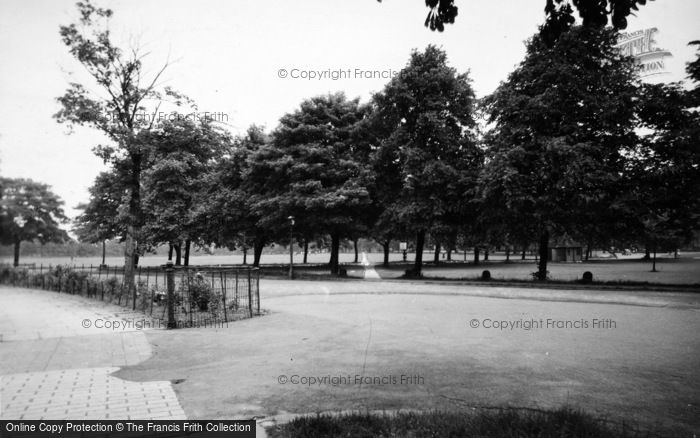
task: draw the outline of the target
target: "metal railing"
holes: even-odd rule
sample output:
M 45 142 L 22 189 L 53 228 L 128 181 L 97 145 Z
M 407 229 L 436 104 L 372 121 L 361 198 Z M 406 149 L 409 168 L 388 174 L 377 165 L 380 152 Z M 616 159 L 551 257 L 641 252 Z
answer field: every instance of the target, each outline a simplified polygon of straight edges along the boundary
M 39 265 L 14 267 L 0 264 L 0 284 L 8 284 L 20 287 L 35 288 L 83 296 L 137 310 L 166 322 L 169 328 L 204 326 L 224 323 L 260 315 L 259 270 L 255 268 L 204 266 L 176 267 L 169 265 L 157 267 L 140 267 L 135 269 L 133 283 L 124 282 L 124 267 L 96 266 L 47 266 Z

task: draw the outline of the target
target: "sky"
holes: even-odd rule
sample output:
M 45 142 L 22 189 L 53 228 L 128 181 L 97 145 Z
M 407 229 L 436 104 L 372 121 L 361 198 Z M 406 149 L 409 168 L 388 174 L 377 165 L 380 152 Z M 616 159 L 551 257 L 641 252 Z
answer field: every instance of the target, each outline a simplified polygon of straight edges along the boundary
M 102 0 L 95 3 L 115 11 L 109 27 L 120 48 L 138 47 L 148 55 L 145 59 L 146 70 L 154 74 L 164 63 L 169 62 L 160 85 L 172 87 L 196 101 L 200 112 L 217 113 L 234 134 L 242 133 L 250 124 L 261 124 L 273 130 L 281 116 L 297 108 L 303 99 L 340 90 L 365 102 L 385 85 L 390 75 L 404 67 L 413 49 L 422 50 L 431 43 L 445 49 L 450 65 L 460 72 L 468 71 L 478 97 L 490 94 L 524 57 L 526 41 L 544 20 L 544 0 L 456 0 L 459 12 L 455 25 L 448 25 L 443 33 L 433 32 L 422 26 L 427 12 L 423 0 L 271 0 L 202 0 L 197 2 L 176 0 Z M 70 217 L 77 215 L 76 205 L 88 200 L 87 189 L 105 166 L 91 151 L 95 145 L 109 143 L 102 135 L 89 128 L 77 127 L 71 132 L 52 117 L 60 108 L 55 99 L 64 93 L 70 81 L 90 84 L 82 67 L 69 54 L 59 37 L 59 26 L 78 21 L 75 0 L 0 0 L 0 176 L 30 178 L 50 185 L 65 202 L 65 210 Z M 667 73 L 654 76 L 650 81 L 665 82 L 684 80 L 685 63 L 694 59 L 694 50 L 686 43 L 700 39 L 700 0 L 656 0 L 647 3 L 629 22 L 627 32 L 657 27 L 656 45 L 673 53 L 666 61 Z

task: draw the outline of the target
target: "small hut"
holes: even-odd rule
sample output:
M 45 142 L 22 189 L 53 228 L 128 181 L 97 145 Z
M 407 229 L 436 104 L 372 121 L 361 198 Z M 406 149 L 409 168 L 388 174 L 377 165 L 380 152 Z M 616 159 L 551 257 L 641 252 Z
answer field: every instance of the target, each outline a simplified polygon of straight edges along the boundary
M 581 262 L 583 254 L 583 246 L 579 243 L 575 241 L 568 236 L 564 235 L 564 236 L 551 240 L 549 244 L 549 261 L 554 262 Z

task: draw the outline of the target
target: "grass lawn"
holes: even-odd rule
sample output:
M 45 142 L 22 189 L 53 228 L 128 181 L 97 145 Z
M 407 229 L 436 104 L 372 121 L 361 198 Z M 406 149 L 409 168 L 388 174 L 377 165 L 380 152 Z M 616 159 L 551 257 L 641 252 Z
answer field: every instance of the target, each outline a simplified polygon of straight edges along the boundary
M 592 271 L 594 282 L 627 282 L 667 284 L 700 284 L 700 253 L 684 253 L 678 260 L 667 254 L 660 255 L 657 261 L 657 272 L 651 272 L 651 262 L 640 260 L 640 253 L 615 259 L 599 259 L 578 263 L 548 263 L 551 280 L 566 281 L 580 280 L 585 271 Z M 532 257 L 524 261 L 515 256 L 506 264 L 502 253 L 492 254 L 489 261 L 483 261 L 478 265 L 462 261 L 462 256 L 455 256 L 455 261 L 433 265 L 431 253 L 425 252 L 423 274 L 427 278 L 476 280 L 480 278 L 482 271 L 489 270 L 494 280 L 532 280 L 531 273 L 537 270 L 536 262 Z M 383 254 L 377 253 L 370 253 L 366 256 L 381 278 L 392 279 L 402 277 L 406 269 L 412 268 L 413 254 L 409 254 L 406 262 L 402 262 L 400 253 L 391 253 L 389 269 L 382 267 Z M 295 254 L 295 268 L 299 274 L 306 277 L 327 276 L 328 254 L 309 254 L 308 265 L 302 264 L 302 254 Z M 97 257 L 78 258 L 62 257 L 48 258 L 34 257 L 21 258 L 22 263 L 50 264 L 89 265 L 97 266 L 101 260 Z M 289 256 L 282 254 L 264 254 L 261 260 L 264 273 L 277 276 L 286 275 Z M 243 261 L 240 255 L 215 255 L 211 256 L 192 256 L 191 265 L 239 264 Z M 354 253 L 341 253 L 340 261 L 350 278 L 364 278 L 364 266 L 354 263 Z M 149 256 L 140 258 L 140 266 L 160 266 L 167 260 L 162 256 Z M 113 257 L 106 260 L 109 266 L 123 266 L 123 258 Z M 1 261 L 12 262 L 8 259 Z M 253 261 L 250 256 L 248 262 Z
M 610 260 L 596 260 L 578 263 L 549 263 L 548 268 L 551 280 L 566 281 L 580 280 L 585 271 L 591 271 L 595 282 L 641 282 L 667 284 L 700 284 L 700 259 L 690 255 L 678 259 L 666 258 L 657 260 L 657 272 L 651 272 L 651 262 L 630 259 Z M 424 277 L 429 278 L 464 279 L 479 279 L 483 270 L 489 270 L 494 280 L 532 280 L 531 274 L 537 270 L 536 262 L 531 260 L 524 262 L 518 261 L 507 263 L 499 260 L 495 261 L 482 262 L 478 265 L 457 262 L 443 263 L 436 266 L 432 264 L 426 265 L 423 270 Z M 378 274 L 383 278 L 397 278 L 403 275 L 404 271 L 410 265 L 394 265 L 389 268 L 376 267 Z
M 323 415 L 300 417 L 280 426 L 274 426 L 267 429 L 268 435 L 274 438 L 299 437 L 466 437 L 536 437 L 541 438 L 590 437 L 629 437 L 652 436 L 627 425 L 619 425 L 606 422 L 579 411 L 561 409 L 552 411 L 520 411 L 510 410 L 484 411 L 469 413 L 447 413 L 443 412 L 383 414 L 361 414 Z

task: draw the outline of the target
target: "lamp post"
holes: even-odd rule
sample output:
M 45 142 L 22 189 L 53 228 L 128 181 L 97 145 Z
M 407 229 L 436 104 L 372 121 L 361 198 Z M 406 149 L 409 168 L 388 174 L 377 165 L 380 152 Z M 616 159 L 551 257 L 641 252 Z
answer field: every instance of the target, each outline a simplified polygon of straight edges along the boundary
M 20 243 L 17 239 L 14 244 L 14 252 L 13 267 L 19 267 L 20 247 Z M 21 214 L 13 218 L 14 223 L 23 231 L 25 224 L 26 226 L 27 221 Z M 20 233 L 21 235 L 21 230 Z
M 288 218 L 290 222 L 290 259 L 289 274 L 289 278 L 290 280 L 294 278 L 293 265 L 293 227 L 295 223 L 294 218 L 294 216 L 289 216 Z

